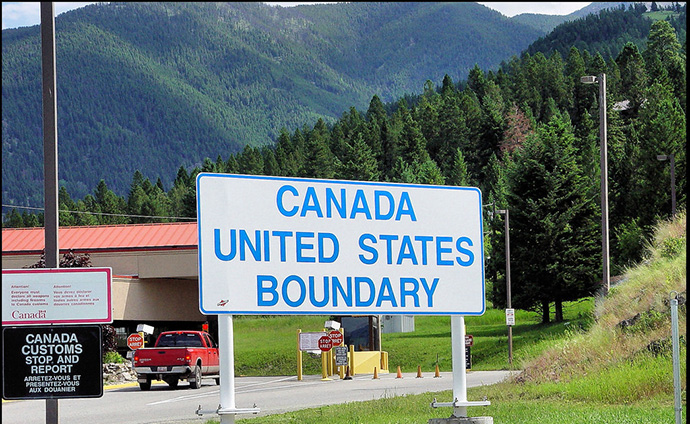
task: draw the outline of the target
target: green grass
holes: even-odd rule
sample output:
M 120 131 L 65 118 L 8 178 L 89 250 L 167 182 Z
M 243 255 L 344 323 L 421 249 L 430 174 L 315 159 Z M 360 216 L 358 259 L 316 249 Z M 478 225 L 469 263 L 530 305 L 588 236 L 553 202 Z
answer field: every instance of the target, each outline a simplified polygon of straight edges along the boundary
M 330 317 L 324 316 L 290 316 L 258 317 L 244 316 L 233 319 L 236 374 L 254 376 L 279 375 L 294 375 L 297 371 L 297 329 L 305 332 L 322 331 L 324 322 Z M 382 334 L 382 349 L 389 353 L 389 367 L 394 371 L 400 366 L 402 372 L 416 372 L 418 365 L 425 371 L 434 371 L 438 355 L 439 371 L 451 371 L 451 337 L 450 316 L 416 316 L 415 321 L 415 332 Z M 558 340 L 567 336 L 572 328 L 587 328 L 592 322 L 593 298 L 564 304 L 565 323 L 540 324 L 541 314 L 516 310 L 516 324 L 513 328 L 513 368 L 520 368 L 520 363 L 526 358 L 534 357 Z M 488 309 L 483 316 L 465 318 L 466 332 L 474 336 L 474 345 L 471 349 L 473 370 L 492 370 L 509 369 L 508 354 L 508 334 L 503 310 Z M 303 373 L 308 374 L 321 374 L 321 357 L 303 354 Z
M 382 338 L 382 349 L 389 353 L 389 364 L 391 368 L 401 367 L 402 372 L 415 372 L 420 365 L 425 370 L 434 370 L 438 356 L 439 371 L 452 371 L 451 332 L 450 317 L 415 317 L 415 331 L 408 333 L 394 333 L 384 334 Z M 513 328 L 513 368 L 520 368 L 520 364 L 525 358 L 534 357 L 558 340 L 565 337 L 572 328 L 587 328 L 592 323 L 593 297 L 576 302 L 569 302 L 564 305 L 564 322 L 559 323 L 541 324 L 541 315 L 536 313 L 516 310 L 516 324 Z M 466 333 L 474 336 L 474 345 L 471 349 L 473 370 L 498 370 L 511 368 L 508 359 L 508 328 L 505 324 L 505 314 L 503 310 L 489 309 L 480 317 L 465 317 Z
M 673 424 L 673 405 L 607 405 L 588 402 L 565 402 L 557 400 L 543 399 L 537 401 L 525 399 L 518 399 L 507 402 L 497 402 L 487 407 L 469 409 L 468 416 L 492 416 L 495 424 L 580 424 L 585 423 L 608 424 Z M 430 418 L 448 418 L 451 411 L 447 408 L 434 409 L 430 407 L 432 394 L 422 394 L 339 405 L 327 406 L 277 415 L 237 420 L 241 423 L 268 424 L 298 424 L 327 422 L 331 424 L 426 424 Z
M 491 406 L 469 408 L 468 415 L 473 416 L 492 416 L 495 424 L 579 424 L 586 423 L 609 424 L 654 424 L 673 423 L 673 412 L 672 405 L 607 405 L 588 402 L 565 402 L 558 400 L 542 399 L 537 402 L 530 399 L 513 399 L 508 402 L 492 402 Z M 430 418 L 446 418 L 451 415 L 449 408 L 432 409 L 430 405 L 433 396 L 447 398 L 451 392 L 442 392 L 437 394 L 428 394 L 414 395 L 315 408 L 277 415 L 237 420 L 241 423 L 268 424 L 298 424 L 327 422 L 331 424 L 426 424 Z
M 304 332 L 322 331 L 324 323 L 329 318 L 325 316 L 262 316 L 258 317 L 248 316 L 242 316 L 233 318 L 235 361 L 235 373 L 239 376 L 245 375 L 253 376 L 288 375 L 297 375 L 297 330 L 300 329 Z M 321 374 L 321 359 L 304 353 L 303 358 L 303 374 Z

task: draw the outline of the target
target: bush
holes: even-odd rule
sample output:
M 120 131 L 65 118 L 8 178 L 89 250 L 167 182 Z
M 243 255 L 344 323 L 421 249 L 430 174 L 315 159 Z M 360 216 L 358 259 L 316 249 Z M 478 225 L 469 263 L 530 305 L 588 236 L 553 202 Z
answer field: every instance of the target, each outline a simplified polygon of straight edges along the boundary
M 638 223 L 639 219 L 635 218 L 626 224 L 623 224 L 616 229 L 615 233 L 617 253 L 617 258 L 615 266 L 622 268 L 614 273 L 617 274 L 625 267 L 638 263 L 642 258 L 644 252 L 645 240 L 645 235 L 643 230 Z
M 660 251 L 662 257 L 670 259 L 678 255 L 684 249 L 685 243 L 684 237 L 669 237 L 663 241 Z
M 118 352 L 114 351 L 110 351 L 103 354 L 103 363 L 125 363 L 126 359 L 119 354 Z
M 117 351 L 117 347 L 116 332 L 115 328 L 111 325 L 102 325 L 102 350 L 104 354 Z

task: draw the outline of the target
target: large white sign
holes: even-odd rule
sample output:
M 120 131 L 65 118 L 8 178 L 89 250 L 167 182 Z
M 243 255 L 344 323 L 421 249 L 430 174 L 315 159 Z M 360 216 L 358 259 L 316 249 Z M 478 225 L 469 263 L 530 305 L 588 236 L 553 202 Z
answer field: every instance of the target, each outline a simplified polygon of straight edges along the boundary
M 111 276 L 111 268 L 32 268 L 16 270 L 2 270 L 2 325 L 61 324 L 97 324 L 112 323 Z
M 199 245 L 199 279 L 200 311 L 205 314 L 289 314 L 332 315 L 375 314 L 448 315 L 482 315 L 485 309 L 484 265 L 481 192 L 477 188 L 345 181 L 202 173 L 197 176 L 197 214 Z

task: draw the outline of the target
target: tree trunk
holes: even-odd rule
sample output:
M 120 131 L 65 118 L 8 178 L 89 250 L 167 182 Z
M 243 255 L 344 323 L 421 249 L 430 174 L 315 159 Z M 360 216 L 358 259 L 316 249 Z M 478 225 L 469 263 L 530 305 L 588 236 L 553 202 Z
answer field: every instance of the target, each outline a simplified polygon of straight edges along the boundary
M 542 301 L 542 323 L 545 324 L 550 322 L 550 313 L 549 302 L 547 301 Z
M 556 300 L 555 303 L 555 322 L 563 322 L 563 305 L 561 300 Z

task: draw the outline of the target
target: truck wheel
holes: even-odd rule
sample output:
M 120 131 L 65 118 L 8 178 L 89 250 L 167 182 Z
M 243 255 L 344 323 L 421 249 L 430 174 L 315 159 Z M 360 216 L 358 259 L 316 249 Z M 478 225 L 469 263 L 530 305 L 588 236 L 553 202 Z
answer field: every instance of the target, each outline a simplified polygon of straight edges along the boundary
M 198 364 L 195 366 L 194 373 L 194 381 L 190 382 L 191 388 L 194 389 L 199 389 L 201 386 L 202 373 L 201 372 L 201 368 Z
M 149 379 L 148 378 L 146 382 L 139 382 L 140 389 L 143 391 L 147 391 L 150 390 L 151 386 L 151 380 Z
M 173 389 L 177 388 L 179 382 L 179 378 L 175 377 L 169 377 L 165 379 L 165 381 L 169 386 L 169 387 Z

